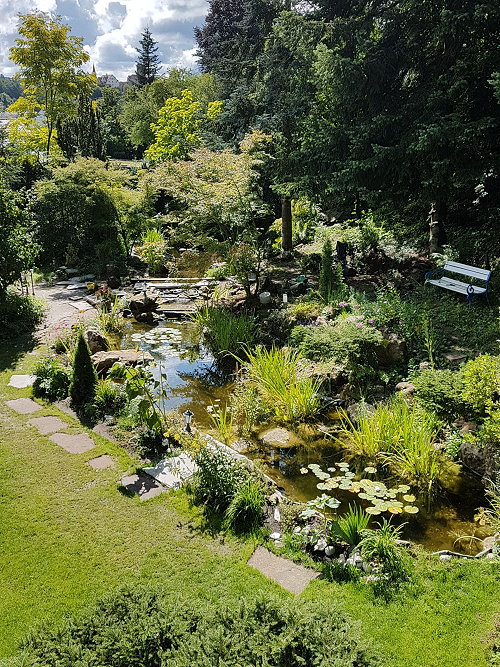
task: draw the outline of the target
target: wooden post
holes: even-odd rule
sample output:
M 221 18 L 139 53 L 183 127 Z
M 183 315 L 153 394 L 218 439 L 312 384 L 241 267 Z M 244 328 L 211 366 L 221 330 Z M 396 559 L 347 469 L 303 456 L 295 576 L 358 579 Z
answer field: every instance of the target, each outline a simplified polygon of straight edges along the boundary
M 432 202 L 431 207 L 429 214 L 429 226 L 430 230 L 429 237 L 429 255 L 431 256 L 439 251 L 439 228 L 440 226 L 437 208 L 436 204 Z

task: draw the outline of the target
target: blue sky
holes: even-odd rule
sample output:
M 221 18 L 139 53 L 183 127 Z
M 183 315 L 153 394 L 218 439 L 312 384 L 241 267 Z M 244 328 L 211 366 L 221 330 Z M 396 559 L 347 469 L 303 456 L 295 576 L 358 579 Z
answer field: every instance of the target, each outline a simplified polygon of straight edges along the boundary
M 17 35 L 17 15 L 35 10 L 49 11 L 61 16 L 66 24 L 71 26 L 73 34 L 83 37 L 85 46 L 90 55 L 89 70 L 94 63 L 98 74 L 113 73 L 121 80 L 125 80 L 127 75 L 134 72 L 137 54 L 135 48 L 139 42 L 143 29 L 148 26 L 159 46 L 159 55 L 165 69 L 176 66 L 196 68 L 196 61 L 194 57 L 195 45 L 193 34 L 194 26 L 202 24 L 208 8 L 208 0 L 0 0 L 0 73 L 11 76 L 16 70 L 9 58 L 9 50 Z

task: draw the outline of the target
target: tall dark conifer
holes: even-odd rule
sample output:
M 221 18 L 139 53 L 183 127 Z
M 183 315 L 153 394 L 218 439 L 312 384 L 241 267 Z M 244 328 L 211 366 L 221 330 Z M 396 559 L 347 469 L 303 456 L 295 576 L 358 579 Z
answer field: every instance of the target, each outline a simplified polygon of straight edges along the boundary
M 143 31 L 140 43 L 140 48 L 136 49 L 139 55 L 136 67 L 136 73 L 138 84 L 141 87 L 154 81 L 159 75 L 161 67 L 159 57 L 157 54 L 158 48 L 157 43 L 153 39 L 148 27 Z

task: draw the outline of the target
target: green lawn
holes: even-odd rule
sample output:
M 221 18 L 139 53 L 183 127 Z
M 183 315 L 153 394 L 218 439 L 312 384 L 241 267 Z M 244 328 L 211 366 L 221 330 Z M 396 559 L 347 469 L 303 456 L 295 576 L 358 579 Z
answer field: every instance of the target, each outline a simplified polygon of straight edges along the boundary
M 83 455 L 70 455 L 26 425 L 29 416 L 16 415 L 3 402 L 31 392 L 5 387 L 12 372 L 27 372 L 37 357 L 24 354 L 21 340 L 17 349 L 2 349 L 0 361 L 0 656 L 12 656 L 19 638 L 36 622 L 44 618 L 57 620 L 69 612 L 77 611 L 101 594 L 123 582 L 154 581 L 167 589 L 212 599 L 256 596 L 263 591 L 284 596 L 288 594 L 244 564 L 254 544 L 231 539 L 213 538 L 199 530 L 199 512 L 190 508 L 184 493 L 170 494 L 142 503 L 119 492 L 116 485 L 122 471 L 133 470 L 134 462 L 118 447 L 94 435 L 97 447 Z M 488 662 L 481 641 L 491 630 L 493 613 L 500 608 L 500 584 L 498 567 L 490 563 L 468 562 L 442 564 L 421 559 L 417 581 L 410 594 L 387 605 L 373 601 L 369 589 L 363 585 L 337 585 L 315 580 L 304 593 L 305 597 L 337 600 L 349 614 L 361 621 L 365 636 L 373 640 L 392 667 L 412 665 L 427 667 L 485 666 Z M 114 455 L 121 470 L 92 471 L 84 461 L 105 452 Z M 48 406 L 35 415 L 59 414 L 72 430 L 83 428 Z

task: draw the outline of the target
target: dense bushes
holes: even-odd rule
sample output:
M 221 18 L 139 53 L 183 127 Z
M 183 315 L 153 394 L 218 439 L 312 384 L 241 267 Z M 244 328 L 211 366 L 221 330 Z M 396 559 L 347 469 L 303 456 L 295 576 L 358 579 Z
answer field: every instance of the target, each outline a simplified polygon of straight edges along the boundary
M 465 406 L 462 396 L 463 388 L 463 382 L 462 375 L 458 372 L 446 369 L 440 370 L 432 370 L 428 369 L 411 379 L 415 387 L 415 394 L 420 402 L 426 409 L 434 411 L 440 416 L 446 418 L 453 418 L 463 414 Z
M 70 375 L 68 371 L 57 358 L 47 358 L 40 361 L 36 366 L 34 370 L 35 379 L 33 385 L 33 392 L 34 396 L 53 401 L 61 400 L 67 397 L 70 383 Z
M 142 586 L 135 589 L 125 588 L 106 597 L 83 617 L 66 620 L 60 629 L 42 627 L 32 632 L 22 643 L 23 656 L 13 663 L 13 667 L 73 667 L 77 664 L 83 667 L 187 667 L 196 666 L 253 667 L 257 665 L 273 665 L 277 667 L 300 667 L 318 665 L 324 667 L 374 667 L 381 663 L 361 640 L 357 627 L 337 609 L 330 605 L 273 599 L 230 604 L 226 599 L 212 605 L 192 598 L 165 597 L 150 587 Z
M 45 311 L 45 307 L 42 301 L 36 298 L 29 296 L 22 296 L 13 291 L 8 290 L 0 299 L 0 339 L 5 338 L 11 338 L 24 333 L 28 333 L 32 331 L 42 322 Z

